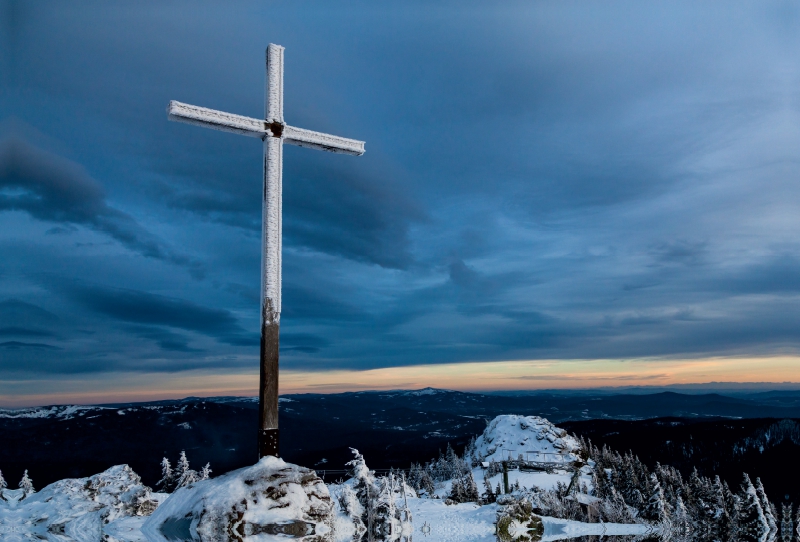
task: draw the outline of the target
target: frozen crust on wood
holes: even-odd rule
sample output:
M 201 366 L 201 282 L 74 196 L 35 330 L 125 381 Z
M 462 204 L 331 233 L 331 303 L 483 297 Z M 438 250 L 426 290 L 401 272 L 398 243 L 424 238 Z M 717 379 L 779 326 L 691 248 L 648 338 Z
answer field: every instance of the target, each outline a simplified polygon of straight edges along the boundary
M 289 144 L 331 152 L 359 156 L 365 153 L 365 142 L 318 132 L 294 127 L 286 125 L 283 132 L 284 141 Z
M 273 135 L 266 121 L 187 104 L 172 100 L 167 109 L 169 120 L 202 126 L 228 132 L 260 138 Z

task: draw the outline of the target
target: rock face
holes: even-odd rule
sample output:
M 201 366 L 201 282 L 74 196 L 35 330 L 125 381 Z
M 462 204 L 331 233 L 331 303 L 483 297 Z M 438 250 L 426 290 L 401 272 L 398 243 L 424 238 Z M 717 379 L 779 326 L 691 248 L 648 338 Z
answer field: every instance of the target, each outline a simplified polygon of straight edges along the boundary
M 516 460 L 520 454 L 525 458 L 533 461 L 566 462 L 574 460 L 571 454 L 578 452 L 579 443 L 564 430 L 555 426 L 546 419 L 535 416 L 501 415 L 492 420 L 483 433 L 476 441 L 473 456 L 476 461 L 498 461 L 510 459 Z
M 193 540 L 205 542 L 241 542 L 291 538 L 305 542 L 325 541 L 330 535 L 334 517 L 333 506 L 327 487 L 313 470 L 287 463 L 275 457 L 265 457 L 253 466 L 234 471 L 213 479 L 198 482 L 177 490 L 148 518 L 142 529 L 149 539 L 156 541 L 177 540 Z

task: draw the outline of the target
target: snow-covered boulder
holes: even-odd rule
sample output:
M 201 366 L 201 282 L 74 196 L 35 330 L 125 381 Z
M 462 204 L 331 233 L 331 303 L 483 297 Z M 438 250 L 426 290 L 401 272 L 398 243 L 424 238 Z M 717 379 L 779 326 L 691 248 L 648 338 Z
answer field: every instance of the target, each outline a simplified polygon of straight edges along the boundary
M 533 461 L 566 462 L 575 460 L 579 447 L 578 441 L 564 430 L 555 426 L 546 419 L 535 416 L 501 415 L 492 420 L 475 443 L 473 459 L 479 462 L 488 461 L 517 460 L 520 454 L 526 459 Z
M 0 533 L 4 533 L 5 525 L 16 525 L 32 537 L 50 540 L 52 535 L 62 535 L 70 540 L 92 542 L 104 539 L 104 528 L 113 521 L 128 517 L 145 516 L 151 513 L 157 505 L 148 488 L 142 484 L 138 475 L 128 465 L 118 465 L 92 477 L 77 479 L 64 479 L 47 486 L 39 492 L 26 494 L 20 490 L 0 490 Z M 8 541 L 14 541 L 14 530 L 10 530 Z M 19 540 L 29 540 L 20 536 Z
M 153 514 L 145 523 L 142 529 L 151 541 L 183 540 L 222 541 L 268 540 L 274 537 L 290 537 L 307 542 L 324 540 L 333 522 L 333 504 L 326 486 L 313 470 L 287 463 L 278 458 L 267 456 L 253 466 L 240 469 L 212 479 L 197 482 L 174 492 Z

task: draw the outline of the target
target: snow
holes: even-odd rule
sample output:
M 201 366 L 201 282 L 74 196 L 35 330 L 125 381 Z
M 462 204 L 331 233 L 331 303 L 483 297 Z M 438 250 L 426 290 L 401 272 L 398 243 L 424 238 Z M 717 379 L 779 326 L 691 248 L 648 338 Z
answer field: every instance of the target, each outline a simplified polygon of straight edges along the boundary
M 58 405 L 60 406 L 40 407 L 34 407 L 15 409 L 0 409 L 0 418 L 13 419 L 33 419 L 50 418 L 71 419 L 77 416 L 84 416 L 88 411 L 101 410 L 105 410 L 105 407 L 91 406 L 67 405 Z
M 572 478 L 572 473 L 566 470 L 556 470 L 551 472 L 539 471 L 532 472 L 508 469 L 509 486 L 513 486 L 518 482 L 521 488 L 530 489 L 534 487 L 545 490 L 555 489 L 558 483 L 569 485 Z M 451 493 L 452 481 L 436 484 L 435 495 L 439 498 L 444 499 Z M 484 489 L 485 468 L 479 467 L 472 470 L 473 478 L 482 493 Z M 582 474 L 579 479 L 579 485 L 585 484 L 590 490 L 593 486 L 591 474 Z M 498 484 L 503 487 L 503 474 L 501 473 L 488 478 L 494 489 Z
M 198 537 L 209 540 L 226 540 L 232 530 L 241 533 L 290 533 L 305 537 L 328 532 L 333 521 L 333 507 L 327 487 L 312 470 L 287 463 L 280 459 L 268 455 L 252 466 L 230 472 L 216 478 L 197 482 L 174 492 L 143 525 L 142 530 L 151 542 L 165 542 L 178 536 L 186 539 Z
M 447 505 L 441 499 L 409 498 L 408 502 L 414 518 L 414 533 L 434 542 L 496 542 L 495 523 L 499 508 L 496 504 L 480 506 L 470 503 Z M 637 535 L 650 534 L 654 532 L 651 526 L 639 524 L 585 523 L 548 517 L 541 517 L 544 527 L 544 535 L 540 541 L 545 542 L 592 535 Z
M 498 508 L 496 504 L 482 506 L 472 503 L 465 503 L 446 506 L 443 500 L 419 498 L 409 498 L 408 503 L 412 513 L 415 535 L 428 533 L 424 537 L 437 542 L 496 542 L 495 531 L 495 522 Z M 430 530 L 421 530 L 423 525 L 429 526 Z
M 254 465 L 182 487 L 170 495 L 151 492 L 127 465 L 119 465 L 90 478 L 61 480 L 27 496 L 22 490 L 0 490 L 0 538 L 4 542 L 72 540 L 76 542 L 167 542 L 178 540 L 228 540 L 230 536 L 255 542 L 291 538 L 309 542 L 330 533 L 337 542 L 352 541 L 358 527 L 340 504 L 344 492 L 354 497 L 355 479 L 336 485 L 326 486 L 314 471 L 267 456 Z M 476 441 L 472 459 L 488 462 L 534 454 L 547 454 L 549 471 L 521 471 L 511 467 L 508 472 L 509 484 L 529 489 L 548 490 L 572 480 L 578 442 L 544 418 L 508 415 L 495 418 Z M 495 504 L 481 506 L 475 503 L 447 504 L 444 498 L 450 493 L 452 481 L 437 483 L 434 498 L 418 497 L 411 488 L 400 489 L 398 504 L 407 500 L 411 523 L 405 523 L 415 536 L 437 542 L 496 542 L 495 525 L 503 506 Z M 655 534 L 652 525 L 584 523 L 542 516 L 543 542 L 586 536 L 634 535 L 639 536 Z M 50 407 L 42 409 L 25 409 L 24 417 L 61 417 L 82 415 L 93 407 Z M 592 488 L 592 461 L 580 468 L 579 484 Z M 483 492 L 485 469 L 479 466 L 471 471 L 478 486 Z M 579 492 L 574 497 L 584 504 L 594 504 L 598 498 Z M 493 488 L 503 484 L 503 474 L 498 473 L 488 479 Z M 431 395 L 445 392 L 429 388 L 408 393 Z M 373 480 L 374 473 L 361 474 Z
M 643 524 L 592 523 L 585 523 L 556 518 L 542 517 L 544 528 L 544 534 L 540 542 L 548 542 L 586 536 L 641 535 L 655 534 L 656 530 L 652 526 Z
M 98 542 L 117 521 L 148 514 L 158 506 L 158 500 L 127 465 L 119 465 L 88 478 L 62 480 L 46 486 L 42 491 L 25 496 L 21 490 L 0 490 L 0 530 L 4 542 L 13 542 L 38 539 L 57 540 L 52 534 L 59 534 L 77 542 Z
M 576 460 L 579 447 L 578 441 L 564 430 L 557 427 L 547 420 L 536 416 L 503 415 L 495 418 L 476 441 L 473 457 L 478 462 L 491 461 L 516 460 L 520 454 L 527 460 L 544 462 L 567 463 Z
M 454 393 L 449 390 L 445 390 L 428 387 L 423 389 L 405 392 L 401 395 L 406 396 L 421 396 L 438 395 L 452 393 Z

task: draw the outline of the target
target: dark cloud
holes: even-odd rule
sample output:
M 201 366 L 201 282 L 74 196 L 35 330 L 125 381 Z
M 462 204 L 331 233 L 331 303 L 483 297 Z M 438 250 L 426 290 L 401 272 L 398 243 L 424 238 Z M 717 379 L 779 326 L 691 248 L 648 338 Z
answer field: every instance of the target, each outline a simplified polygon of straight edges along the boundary
M 710 8 L 682 0 L 659 6 L 624 2 L 577 8 L 574 3 L 507 3 L 502 6 L 412 1 L 382 9 L 365 2 L 326 5 L 316 12 L 301 4 L 247 4 L 237 11 L 206 3 L 188 13 L 184 5 L 138 5 L 121 16 L 117 6 L 100 2 L 80 11 L 58 2 L 19 12 L 9 99 L 0 102 L 0 114 L 24 119 L 3 146 L 0 168 L 0 212 L 0 238 L 0 335 L 6 340 L 0 368 L 38 374 L 118 370 L 161 371 L 240 366 L 258 353 L 262 143 L 256 140 L 166 121 L 164 109 L 170 98 L 256 117 L 263 113 L 263 50 L 269 40 L 286 46 L 286 119 L 290 124 L 367 140 L 367 153 L 359 159 L 286 146 L 284 172 L 283 367 L 319 370 L 459 361 L 772 354 L 798 352 L 800 272 L 797 103 L 797 7 L 732 4 Z M 197 272 L 201 260 L 209 280 L 189 282 L 166 261 Z M 77 237 L 87 228 L 109 236 L 108 245 Z M 68 161 L 39 149 L 57 149 Z
M 61 350 L 61 348 L 52 345 L 41 343 L 31 343 L 16 341 L 6 341 L 4 342 L 0 342 L 0 348 L 11 350 L 26 349 L 34 349 L 57 350 Z
M 125 330 L 134 335 L 154 341 L 162 349 L 171 352 L 184 352 L 191 353 L 202 352 L 202 350 L 190 347 L 188 339 L 183 335 L 161 328 L 154 326 L 130 326 Z
M 321 336 L 304 333 L 282 333 L 280 339 L 280 347 L 282 352 L 300 352 L 308 354 L 312 354 L 317 353 L 324 348 L 330 345 L 330 341 Z
M 376 165 L 365 160 L 360 163 L 354 158 L 334 155 L 306 157 L 298 153 L 311 151 L 302 148 L 293 153 L 287 149 L 286 181 L 284 185 L 285 233 L 287 243 L 390 268 L 407 269 L 414 261 L 410 248 L 409 226 L 426 218 L 421 206 L 395 187 L 400 183 L 392 177 L 392 169 L 386 166 L 382 172 L 370 172 Z
M 0 210 L 23 210 L 39 220 L 83 225 L 111 236 L 128 248 L 145 256 L 168 261 L 175 264 L 185 266 L 197 277 L 202 277 L 203 271 L 201 264 L 168 248 L 159 240 L 139 225 L 133 217 L 108 205 L 103 187 L 88 175 L 78 165 L 38 149 L 18 139 L 5 139 L 0 144 Z M 52 233 L 65 233 L 66 227 L 48 230 Z
M 8 329 L 17 329 L 24 327 L 43 325 L 51 325 L 59 320 L 56 315 L 34 304 L 17 299 L 7 299 L 0 302 L 0 323 Z
M 92 311 L 114 318 L 121 321 L 183 329 L 212 337 L 229 344 L 253 344 L 234 315 L 227 310 L 203 307 L 188 301 L 134 290 L 83 286 L 72 286 L 67 289 L 68 295 Z M 180 343 L 181 339 L 176 339 L 174 335 L 168 335 L 168 340 L 172 345 Z M 138 328 L 138 334 L 142 335 L 142 328 Z M 156 340 L 164 340 L 161 336 L 157 336 Z
M 364 320 L 369 317 L 366 312 L 338 297 L 331 292 L 322 291 L 309 287 L 301 286 L 285 282 L 283 291 L 282 308 L 282 313 L 285 318 L 313 321 L 348 321 L 352 322 Z
M 4 327 L 0 329 L 0 337 L 7 336 L 14 336 L 18 337 L 22 336 L 35 337 L 35 336 L 42 337 L 49 337 L 54 335 L 52 332 L 44 330 L 19 327 Z

